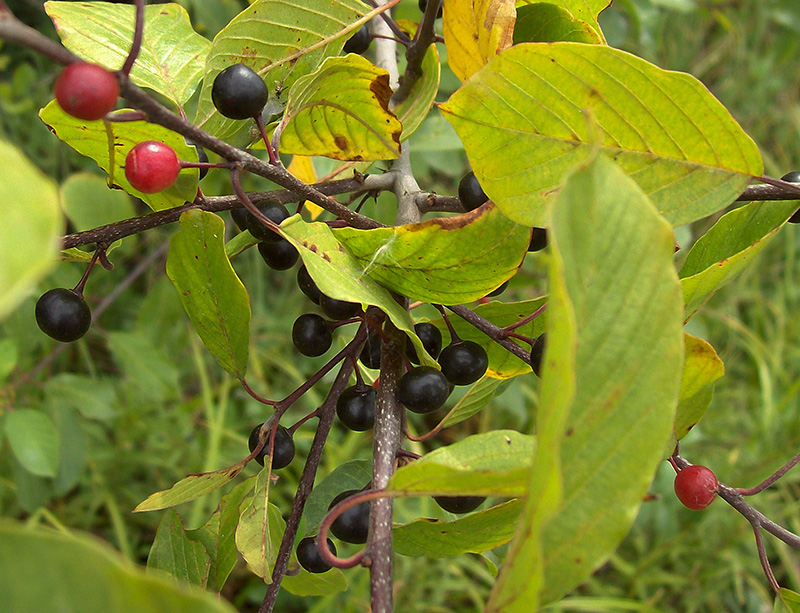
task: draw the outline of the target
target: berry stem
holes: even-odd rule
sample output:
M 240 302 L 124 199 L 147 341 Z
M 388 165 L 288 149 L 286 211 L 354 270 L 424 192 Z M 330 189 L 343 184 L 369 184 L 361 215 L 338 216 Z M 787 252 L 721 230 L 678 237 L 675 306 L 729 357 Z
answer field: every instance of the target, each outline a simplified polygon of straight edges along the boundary
M 319 417 L 319 409 L 311 412 L 299 420 L 294 424 L 287 429 L 288 432 L 293 435 L 303 424 L 315 417 Z
M 780 586 L 775 577 L 764 546 L 763 537 L 759 526 L 755 525 L 752 526 L 756 543 L 759 559 L 763 570 L 771 586 L 776 593 L 780 593 Z
M 515 356 L 527 363 L 530 363 L 530 352 L 525 349 L 507 337 L 505 329 L 497 326 L 479 315 L 464 305 L 447 306 L 449 310 L 456 314 L 482 332 L 498 344 L 502 346 Z
M 443 320 L 447 327 L 451 338 L 450 341 L 451 344 L 459 342 L 461 339 L 455 331 L 449 319 L 443 306 L 441 305 L 432 305 L 441 313 Z
M 135 8 L 135 18 L 133 40 L 127 58 L 119 72 L 127 77 L 131 71 L 140 51 L 143 38 L 144 20 L 144 12 L 145 4 L 144 0 L 134 0 Z
M 278 148 L 278 142 L 271 143 L 266 131 L 266 127 L 261 112 L 254 119 L 264 142 L 266 150 L 268 152 L 270 164 L 275 165 L 280 165 L 280 161 L 277 154 Z
M 231 170 L 230 180 L 235 193 L 238 198 L 247 210 L 263 224 L 278 235 L 282 236 L 279 225 L 267 217 L 255 206 L 241 186 L 239 178 L 241 167 L 238 165 Z
M 270 400 L 266 398 L 261 396 L 251 388 L 251 387 L 243 376 L 239 381 L 244 389 L 252 398 L 261 403 L 269 406 L 273 406 L 277 405 L 278 401 Z
M 504 328 L 505 332 L 510 332 L 528 323 L 537 317 L 547 309 L 547 303 L 545 303 L 530 315 L 519 321 L 509 325 Z
M 105 251 L 105 247 L 98 245 L 98 246 L 93 253 L 86 269 L 78 283 L 72 290 L 77 294 L 83 296 L 84 289 L 90 274 L 101 254 Z
M 411 42 L 410 37 L 401 29 L 388 12 L 381 12 L 380 16 L 389 28 L 397 37 L 397 39 L 389 37 L 373 34 L 373 38 L 388 38 L 406 46 L 408 46 Z M 366 0 L 368 4 L 375 9 L 379 8 L 377 2 L 374 0 Z
M 748 496 L 756 494 L 769 487 L 777 481 L 800 461 L 800 453 L 799 453 L 772 475 L 756 486 L 752 488 L 738 488 L 739 493 L 744 496 Z

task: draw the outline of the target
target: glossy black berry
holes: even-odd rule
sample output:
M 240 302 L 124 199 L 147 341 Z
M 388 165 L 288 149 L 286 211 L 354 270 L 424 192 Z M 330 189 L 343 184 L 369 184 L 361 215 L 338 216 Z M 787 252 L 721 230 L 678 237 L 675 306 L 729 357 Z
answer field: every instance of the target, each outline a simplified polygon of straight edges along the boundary
M 429 366 L 418 366 L 405 373 L 401 378 L 398 384 L 398 400 L 409 410 L 416 413 L 430 413 L 440 408 L 446 401 L 450 393 L 450 387 L 446 378 L 439 370 Z
M 509 284 L 510 280 L 507 280 L 501 285 L 497 288 L 488 294 L 487 293 L 487 297 L 494 297 L 499 295 L 503 293 L 507 288 Z
M 299 254 L 295 247 L 287 240 L 283 239 L 281 241 L 273 242 L 263 241 L 259 243 L 258 248 L 259 252 L 266 263 L 269 267 L 275 270 L 286 270 L 292 267 L 299 259 Z
M 374 387 L 363 385 L 357 385 L 346 388 L 337 399 L 336 411 L 340 421 L 348 428 L 355 431 L 366 431 L 372 429 L 374 424 L 376 405 L 376 393 Z
M 433 324 L 425 322 L 415 324 L 415 332 L 420 339 L 426 351 L 432 358 L 436 359 L 441 352 L 443 339 L 440 330 Z M 406 345 L 406 355 L 411 363 L 416 364 L 420 363 L 416 350 L 411 342 L 407 340 Z
M 365 502 L 356 505 L 343 512 L 331 525 L 330 530 L 333 535 L 342 541 L 357 544 L 361 544 L 366 543 L 369 529 L 370 502 Z M 336 496 L 329 506 L 329 510 L 334 507 L 342 501 L 360 492 L 356 490 L 348 490 Z
M 418 0 L 418 5 L 420 12 L 424 13 L 427 7 L 428 0 Z M 437 19 L 442 17 L 443 13 L 443 8 L 441 4 L 436 16 Z
M 528 248 L 528 252 L 537 252 L 547 247 L 547 234 L 546 229 L 543 228 L 533 227 L 532 230 L 530 243 Z
M 473 171 L 471 171 L 461 179 L 458 188 L 458 195 L 463 207 L 467 211 L 472 211 L 488 201 L 488 197 L 483 190 Z
M 256 240 L 276 242 L 284 240 L 282 236 L 272 230 L 255 217 L 254 215 L 248 212 L 246 218 L 246 226 Z M 289 217 L 287 209 L 281 204 L 269 204 L 257 207 L 261 213 L 277 225 Z
M 449 382 L 455 385 L 468 385 L 476 381 L 485 374 L 488 367 L 488 356 L 484 348 L 476 342 L 470 341 L 458 341 L 449 345 L 443 349 L 438 359 L 442 372 Z
M 230 211 L 232 219 L 240 231 L 243 231 L 247 229 L 246 221 L 247 219 L 248 213 L 247 209 L 243 208 L 237 208 Z
M 363 365 L 371 369 L 380 369 L 381 347 L 381 338 L 376 332 L 371 332 L 368 336 L 363 348 L 359 356 L 359 359 Z
M 249 67 L 243 64 L 235 64 L 225 69 L 215 77 L 212 87 L 212 100 L 215 107 L 223 116 L 238 120 L 256 117 L 263 109 L 268 99 L 268 89 L 262 78 Z
M 320 297 L 319 305 L 325 315 L 331 319 L 336 321 L 340 321 L 352 318 L 356 316 L 362 312 L 361 304 L 332 298 L 322 293 Z
M 296 553 L 299 564 L 307 571 L 313 573 L 323 573 L 330 570 L 331 566 L 326 563 L 320 555 L 316 537 L 304 537 L 298 544 L 296 549 Z M 330 539 L 326 539 L 328 548 L 335 556 L 337 552 L 335 545 Z
M 184 139 L 188 146 L 193 146 L 197 152 L 198 158 L 198 163 L 208 163 L 209 159 L 207 154 L 204 149 L 190 140 Z M 199 180 L 204 179 L 208 172 L 209 168 L 199 168 Z
M 792 183 L 800 183 L 800 171 L 793 171 L 788 173 L 781 177 L 781 180 L 786 181 Z M 791 223 L 796 224 L 800 223 L 800 210 L 798 210 L 789 218 L 788 222 Z
M 294 323 L 292 331 L 292 339 L 295 346 L 298 351 L 305 356 L 314 357 L 324 354 L 330 347 L 332 343 L 332 333 L 327 321 L 319 315 L 315 314 L 304 314 L 297 318 Z
M 530 364 L 533 371 L 537 376 L 541 376 L 541 366 L 546 344 L 546 335 L 543 333 L 535 339 L 531 346 L 530 359 Z
M 434 499 L 441 508 L 455 514 L 461 514 L 468 513 L 476 509 L 485 499 L 485 497 L 475 496 L 434 496 Z
M 372 38 L 368 28 L 365 24 L 349 39 L 344 43 L 343 51 L 346 53 L 362 54 L 367 51 L 371 43 Z
M 318 287 L 310 275 L 305 265 L 303 265 L 298 269 L 297 278 L 297 284 L 300 289 L 310 300 L 316 304 L 320 302 L 321 293 Z
M 289 465 L 293 460 L 295 453 L 295 446 L 292 437 L 284 427 L 278 426 L 274 439 L 272 461 L 272 469 L 275 470 L 281 469 Z M 267 432 L 267 439 L 265 445 L 255 457 L 255 461 L 264 467 L 265 459 L 269 454 L 269 438 L 272 434 Z M 252 430 L 248 441 L 250 452 L 254 451 L 259 441 L 259 435 L 261 428 L 261 423 Z
M 63 288 L 54 288 L 42 295 L 37 302 L 35 309 L 35 316 L 38 325 L 43 332 L 52 338 L 61 342 L 70 342 L 78 340 L 85 335 L 91 324 L 92 318 L 90 308 L 82 296 L 71 289 Z

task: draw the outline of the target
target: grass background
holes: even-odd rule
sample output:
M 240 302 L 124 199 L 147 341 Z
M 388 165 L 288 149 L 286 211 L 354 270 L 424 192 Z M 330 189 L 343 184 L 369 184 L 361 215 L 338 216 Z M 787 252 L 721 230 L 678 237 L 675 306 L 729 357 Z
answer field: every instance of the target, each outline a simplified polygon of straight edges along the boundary
M 39 332 L 33 321 L 33 296 L 0 326 L 0 416 L 3 405 L 42 408 L 54 415 L 63 437 L 62 472 L 55 481 L 32 477 L 15 463 L 4 440 L 0 444 L 0 515 L 99 534 L 132 560 L 145 561 L 161 514 L 132 515 L 129 510 L 154 491 L 168 487 L 187 473 L 219 468 L 242 458 L 250 430 L 268 414 L 221 371 L 197 340 L 165 275 L 162 246 L 174 230 L 169 227 L 128 239 L 112 256 L 117 271 L 93 273 L 86 290 L 92 307 L 108 302 L 85 340 L 61 349 Z M 751 487 L 796 453 L 800 439 L 797 396 L 800 391 L 800 229 L 789 224 L 741 277 L 717 294 L 691 323 L 689 331 L 712 342 L 727 367 L 706 417 L 684 441 L 681 453 L 691 461 L 711 466 L 722 481 L 736 486 Z M 796 0 L 618 0 L 600 19 L 609 42 L 666 68 L 691 72 L 703 81 L 758 143 L 770 174 L 777 177 L 800 166 L 800 6 Z M 666 463 L 653 484 L 654 500 L 645 504 L 633 529 L 614 557 L 554 611 L 772 611 L 772 594 L 760 568 L 749 524 L 720 501 L 701 514 L 684 509 L 672 495 L 672 474 Z M 293 272 L 273 273 L 251 249 L 234 262 L 250 293 L 253 310 L 250 383 L 264 396 L 281 398 L 307 377 L 321 361 L 297 358 L 288 335 L 293 320 L 310 306 L 296 288 Z M 19 144 L 47 173 L 61 181 L 77 172 L 97 170 L 55 140 L 35 116 L 48 99 L 57 69 L 25 50 L 0 45 L 0 136 Z M 492 584 L 495 553 L 444 560 L 396 558 L 396 610 L 411 613 L 480 611 Z M 412 141 L 413 166 L 422 187 L 453 194 L 467 163 L 446 124 L 434 113 Z M 521 378 L 486 411 L 444 433 L 444 442 L 497 427 L 530 429 L 530 407 L 536 404 L 536 378 Z M 368 575 L 362 568 L 348 571 L 350 590 L 327 597 L 302 599 L 283 593 L 277 611 L 368 611 Z M 773 520 L 799 532 L 800 473 L 791 473 L 753 503 Z M 371 435 L 348 432 L 336 425 L 324 455 L 320 477 L 351 458 L 370 456 Z M 185 0 L 195 23 L 209 38 L 241 8 L 235 0 Z M 224 593 L 242 611 L 256 610 L 265 590 L 263 583 L 238 567 Z M 800 591 L 800 556 L 770 537 L 766 546 L 780 583 Z M 544 260 L 530 257 L 504 297 L 519 300 L 544 293 Z M 272 491 L 272 500 L 287 510 L 303 463 L 298 457 Z M 445 516 L 430 500 L 399 501 L 396 520 Z M 199 525 L 217 505 L 216 495 L 179 508 L 188 528 Z M 19 1 L 9 5 L 30 23 L 52 35 L 52 27 L 37 2 Z M 80 265 L 63 264 L 38 289 L 74 285 L 82 273 Z M 283 425 L 289 425 L 317 406 L 326 387 L 324 382 L 288 413 Z M 223 175 L 212 173 L 202 186 L 208 194 L 229 192 Z M 677 232 L 685 246 L 709 226 L 705 220 Z M 295 437 L 300 457 L 310 446 L 312 428 L 301 428 Z M 380 218 L 391 211 L 391 200 L 382 198 L 366 212 Z M 441 100 L 458 85 L 451 73 L 444 72 Z M 402 3 L 399 17 L 418 17 L 415 0 Z M 269 187 L 254 179 L 249 189 Z

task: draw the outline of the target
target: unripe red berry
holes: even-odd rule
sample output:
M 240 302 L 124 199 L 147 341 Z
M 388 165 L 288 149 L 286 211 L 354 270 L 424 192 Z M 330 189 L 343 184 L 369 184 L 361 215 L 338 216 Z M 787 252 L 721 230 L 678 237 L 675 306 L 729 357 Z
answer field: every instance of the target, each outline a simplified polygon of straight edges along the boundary
M 119 89 L 117 81 L 113 74 L 99 65 L 83 62 L 77 62 L 69 65 L 61 72 L 54 85 L 54 94 L 59 105 L 66 113 L 76 118 L 84 120 L 100 120 L 115 107 L 119 94 Z
M 173 185 L 177 178 L 180 170 L 180 165 L 175 151 L 168 145 L 159 141 L 144 141 L 133 147 L 127 155 L 125 165 L 125 175 L 128 181 L 134 189 L 147 194 L 163 191 Z
M 707 508 L 717 496 L 718 481 L 712 470 L 704 466 L 690 465 L 678 472 L 674 482 L 675 493 L 681 502 L 687 507 L 693 510 L 701 510 Z

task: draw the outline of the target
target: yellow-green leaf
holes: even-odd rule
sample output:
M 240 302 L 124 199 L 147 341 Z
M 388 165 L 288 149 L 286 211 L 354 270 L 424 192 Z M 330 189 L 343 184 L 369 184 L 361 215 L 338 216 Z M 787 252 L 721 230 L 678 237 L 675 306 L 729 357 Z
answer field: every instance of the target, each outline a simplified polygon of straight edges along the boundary
M 392 93 L 387 72 L 378 68 L 359 55 L 349 54 L 344 57 L 328 58 L 317 71 L 298 79 L 291 91 L 279 130 L 282 152 L 308 156 L 317 155 L 343 160 L 375 160 L 397 158 L 400 153 L 400 136 L 402 125 L 388 107 Z
M 474 171 L 487 195 L 512 219 L 528 225 L 547 225 L 547 205 L 553 201 L 568 173 L 591 155 L 596 144 L 639 184 L 658 209 L 673 225 L 683 224 L 715 212 L 734 201 L 754 176 L 762 173 L 763 165 L 757 148 L 730 115 L 700 82 L 686 74 L 666 71 L 628 53 L 602 45 L 560 42 L 519 44 L 503 52 L 472 77 L 441 108 L 462 139 Z
M 423 59 L 421 66 L 422 73 L 419 79 L 415 82 L 406 98 L 394 108 L 394 112 L 402 124 L 401 142 L 407 140 L 419 127 L 428 114 L 438 92 L 441 72 L 441 63 L 436 45 L 430 45 Z
M 283 522 L 280 511 L 274 504 L 269 503 L 270 467 L 266 466 L 259 472 L 252 497 L 242 510 L 239 523 L 236 528 L 235 539 L 237 548 L 247 563 L 249 569 L 269 583 L 271 575 L 271 568 L 274 562 L 278 547 L 283 531 Z
M 612 0 L 549 0 L 547 4 L 553 4 L 569 12 L 573 17 L 587 23 L 602 37 L 602 33 L 597 20 L 598 15 L 612 3 Z M 518 7 L 522 7 L 523 5 L 538 4 L 538 0 L 517 0 Z
M 40 118 L 60 139 L 81 154 L 93 159 L 109 176 L 109 184 L 121 188 L 145 202 L 154 211 L 173 208 L 195 199 L 199 178 L 198 169 L 186 169 L 181 171 L 175 184 L 166 190 L 152 194 L 144 194 L 133 188 L 127 180 L 124 173 L 125 158 L 130 150 L 141 141 L 154 140 L 164 142 L 172 147 L 180 160 L 198 161 L 196 148 L 187 146 L 182 135 L 158 125 L 142 121 L 106 123 L 102 120 L 92 121 L 79 120 L 68 115 L 60 108 L 55 100 L 39 111 Z M 109 154 L 110 146 L 115 153 L 112 159 Z
M 488 205 L 462 215 L 433 219 L 416 224 L 368 230 L 345 228 L 334 230 L 334 234 L 357 260 L 365 272 L 382 285 L 414 300 L 452 305 L 472 301 L 485 296 L 515 274 L 527 251 L 530 239 L 530 230 L 510 220 L 496 207 Z
M 188 476 L 181 480 L 168 490 L 161 491 L 153 494 L 135 508 L 133 512 L 140 512 L 157 510 L 172 507 L 182 503 L 194 500 L 209 493 L 231 481 L 241 472 L 243 466 L 237 464 L 218 471 Z
M 574 18 L 566 9 L 551 3 L 537 2 L 537 3 L 518 7 L 513 39 L 514 45 L 526 42 L 550 42 L 567 41 L 594 44 L 599 44 L 604 42 L 598 31 L 589 24 L 579 19 Z
M 17 306 L 57 261 L 60 234 L 64 227 L 64 220 L 60 211 L 58 194 L 55 183 L 40 171 L 21 151 L 0 138 L 0 214 L 4 222 L 0 225 L 0 244 L 2 252 L 0 259 L 0 320 Z
M 465 81 L 495 55 L 511 45 L 516 14 L 515 0 L 446 0 L 443 15 L 443 30 L 448 56 L 449 66 L 461 81 Z
M 674 425 L 674 435 L 679 440 L 684 437 L 701 418 L 711 402 L 715 382 L 724 375 L 724 364 L 712 346 L 702 339 L 685 334 L 685 356 L 679 396 L 679 402 Z

